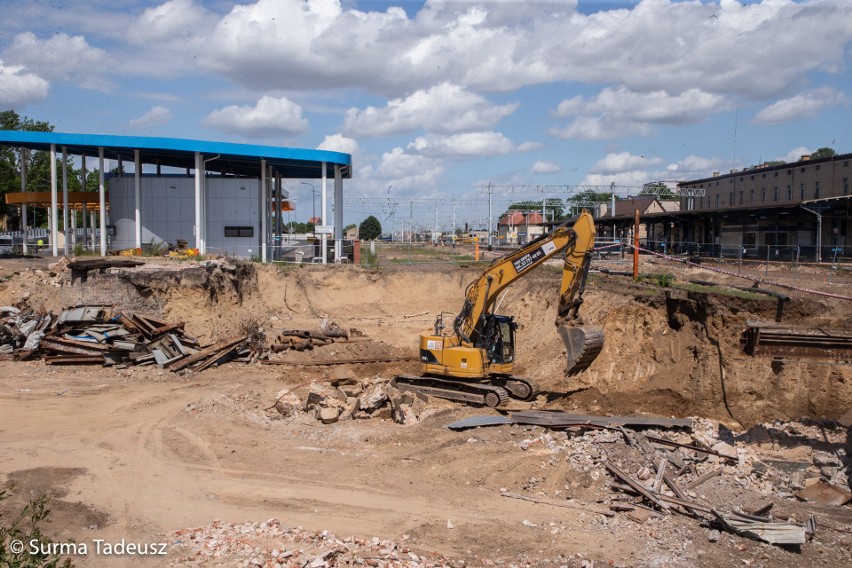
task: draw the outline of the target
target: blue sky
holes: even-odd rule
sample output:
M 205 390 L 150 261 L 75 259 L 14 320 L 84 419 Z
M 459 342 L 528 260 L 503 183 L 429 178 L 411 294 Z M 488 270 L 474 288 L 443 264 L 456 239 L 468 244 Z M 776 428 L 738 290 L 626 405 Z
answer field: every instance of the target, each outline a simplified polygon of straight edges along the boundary
M 339 150 L 353 154 L 353 179 L 346 182 L 347 196 L 481 200 L 482 184 L 638 184 L 661 179 L 692 179 L 768 161 L 790 159 L 827 145 L 842 153 L 852 152 L 852 72 L 852 13 L 846 0 L 682 1 L 473 1 L 247 0 L 242 4 L 224 0 L 30 0 L 23 2 L 0 1 L 0 107 L 55 124 L 57 131 L 176 137 Z

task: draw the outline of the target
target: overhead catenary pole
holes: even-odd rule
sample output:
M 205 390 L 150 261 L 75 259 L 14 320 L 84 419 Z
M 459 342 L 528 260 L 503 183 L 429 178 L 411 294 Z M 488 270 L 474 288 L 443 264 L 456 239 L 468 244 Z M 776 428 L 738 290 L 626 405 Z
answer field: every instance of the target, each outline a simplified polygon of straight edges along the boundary
M 488 188 L 488 242 L 489 250 L 492 246 L 492 197 L 493 193 L 492 189 L 492 185 L 489 181 Z
M 640 218 L 639 209 L 637 208 L 634 215 L 634 224 L 633 247 L 633 280 L 638 282 L 639 272 L 639 222 Z

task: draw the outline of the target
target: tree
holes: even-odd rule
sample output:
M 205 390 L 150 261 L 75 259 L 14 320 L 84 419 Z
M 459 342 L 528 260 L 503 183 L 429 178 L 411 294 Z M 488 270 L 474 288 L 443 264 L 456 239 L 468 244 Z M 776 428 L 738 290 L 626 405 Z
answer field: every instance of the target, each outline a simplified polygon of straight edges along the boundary
M 382 231 L 381 225 L 377 218 L 371 215 L 360 223 L 358 233 L 359 239 L 364 240 L 373 240 L 377 238 L 381 235 Z
M 679 200 L 679 198 L 670 187 L 663 183 L 654 183 L 650 184 L 646 184 L 640 192 L 639 196 L 655 196 L 662 200 L 669 200 L 667 201 Z
M 8 216 L 17 214 L 17 206 L 9 207 L 5 202 L 5 194 L 9 192 L 16 192 L 21 191 L 20 167 L 22 149 L 13 147 L 5 146 L 0 148 L 0 215 Z M 27 191 L 44 191 L 49 188 L 50 180 L 50 165 L 49 152 L 24 150 L 27 155 Z M 0 112 L 0 129 L 6 130 L 52 132 L 54 128 L 51 124 L 24 117 L 12 110 Z M 46 222 L 47 218 L 44 210 L 38 211 L 37 223 Z M 69 187 L 73 186 L 73 177 L 69 169 Z M 15 225 L 19 222 L 15 218 L 10 225 Z
M 810 154 L 810 159 L 816 160 L 814 159 L 828 158 L 836 156 L 836 152 L 834 149 L 827 147 L 821 147 Z
M 545 209 L 548 219 L 556 220 L 565 218 L 565 210 L 563 201 L 558 198 L 547 198 L 541 201 L 527 201 L 517 202 L 510 204 L 506 212 L 503 213 L 503 216 L 507 215 L 512 211 L 516 211 L 524 213 L 540 213 Z

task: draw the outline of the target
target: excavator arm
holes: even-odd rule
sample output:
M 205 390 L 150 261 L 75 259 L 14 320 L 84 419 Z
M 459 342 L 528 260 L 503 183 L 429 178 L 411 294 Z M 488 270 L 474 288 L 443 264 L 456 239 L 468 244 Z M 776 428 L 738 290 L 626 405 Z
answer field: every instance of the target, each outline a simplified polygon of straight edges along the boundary
M 486 315 L 493 310 L 497 298 L 508 286 L 525 276 L 549 259 L 564 251 L 564 261 L 556 325 L 565 344 L 568 357 L 567 373 L 575 374 L 588 367 L 603 347 L 603 332 L 596 328 L 583 327 L 578 311 L 581 304 L 595 238 L 595 228 L 592 216 L 584 211 L 581 215 L 566 222 L 517 251 L 494 261 L 479 278 L 468 286 L 462 310 L 455 319 L 453 329 L 464 345 L 479 346 L 485 326 Z

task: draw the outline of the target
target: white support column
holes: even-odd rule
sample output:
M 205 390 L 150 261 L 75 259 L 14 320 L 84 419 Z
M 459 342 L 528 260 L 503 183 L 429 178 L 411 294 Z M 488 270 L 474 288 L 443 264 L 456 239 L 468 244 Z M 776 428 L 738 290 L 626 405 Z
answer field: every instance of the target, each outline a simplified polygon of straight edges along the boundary
M 101 256 L 106 256 L 107 252 L 106 236 L 106 214 L 105 183 L 104 148 L 99 146 L 99 215 L 100 237 L 100 250 Z
M 87 220 L 87 203 L 84 198 L 82 205 L 82 213 L 81 220 L 82 218 L 83 239 L 84 251 L 88 246 L 89 241 L 88 236 L 88 230 L 89 226 Z M 86 193 L 87 186 L 86 155 L 82 155 L 81 158 L 81 173 L 82 191 Z
M 64 255 L 68 257 L 70 253 L 69 244 L 69 211 L 68 184 L 67 151 L 67 147 L 63 145 L 62 150 L 63 201 L 63 225 L 64 247 Z
M 259 192 L 261 204 L 260 205 L 260 242 L 261 262 L 267 262 L 267 214 L 268 197 L 267 188 L 267 168 L 265 159 L 261 159 L 261 176 Z
M 58 256 L 58 189 L 56 165 L 56 148 L 55 144 L 51 144 L 50 155 L 51 187 L 51 198 L 50 225 L 50 240 L 52 251 L 54 257 Z
M 327 183 L 326 162 L 321 162 L 322 172 L 321 195 L 321 220 L 320 224 L 326 226 L 328 225 L 327 211 Z M 323 232 L 321 236 L 322 263 L 327 265 L 327 233 Z
M 202 207 L 203 159 L 201 153 L 195 152 L 194 205 L 194 225 L 195 247 L 200 252 L 202 248 L 202 237 L 201 233 L 202 219 Z
M 335 206 L 334 215 L 335 260 L 340 263 L 342 255 L 343 233 L 343 194 L 342 175 L 339 164 L 334 166 L 334 202 Z
M 134 153 L 135 170 L 134 179 L 135 226 L 135 246 L 138 250 L 142 245 L 142 232 L 141 209 L 141 161 L 140 150 L 136 149 Z
M 22 250 L 24 255 L 28 255 L 28 222 L 27 218 L 28 214 L 28 208 L 26 202 L 22 206 L 22 223 L 21 228 L 23 233 Z M 23 147 L 20 149 L 21 163 L 21 192 L 27 192 L 27 172 L 28 150 Z

